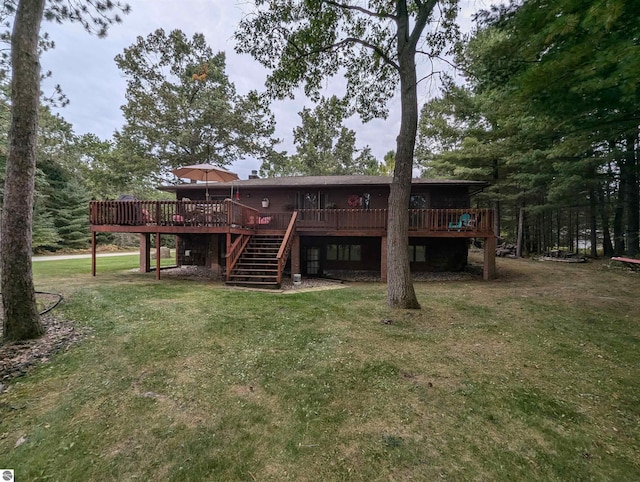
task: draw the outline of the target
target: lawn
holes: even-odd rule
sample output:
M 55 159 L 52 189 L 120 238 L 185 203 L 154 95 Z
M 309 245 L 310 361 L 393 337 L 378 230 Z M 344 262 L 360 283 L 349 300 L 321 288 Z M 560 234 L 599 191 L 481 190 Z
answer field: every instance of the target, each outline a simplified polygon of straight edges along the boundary
M 98 277 L 91 278 L 87 261 L 35 263 L 37 290 L 62 292 L 66 301 L 55 309 L 87 333 L 83 341 L 11 383 L 0 396 L 0 467 L 16 469 L 16 480 L 409 480 L 637 480 L 640 473 L 640 402 L 637 387 L 640 374 L 640 275 L 596 261 L 582 265 L 498 259 L 499 280 L 435 281 L 416 284 L 421 311 L 392 310 L 386 307 L 384 284 L 353 284 L 338 290 L 285 294 L 232 290 L 214 282 L 164 279 L 156 283 L 153 273 L 135 274 L 136 257 L 98 259 Z

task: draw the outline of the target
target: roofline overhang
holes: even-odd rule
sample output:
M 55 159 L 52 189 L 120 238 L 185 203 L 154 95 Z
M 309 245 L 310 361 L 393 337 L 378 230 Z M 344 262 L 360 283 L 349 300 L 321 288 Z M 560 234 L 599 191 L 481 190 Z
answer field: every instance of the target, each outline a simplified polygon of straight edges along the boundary
M 283 188 L 293 189 L 328 187 L 336 188 L 341 187 L 391 187 L 392 177 L 381 176 L 294 176 L 292 177 L 282 177 L 241 180 L 226 182 L 188 183 L 157 186 L 158 191 L 175 192 L 179 190 L 201 190 L 206 188 L 210 191 L 228 191 L 239 188 L 246 189 Z M 490 184 L 485 181 L 451 180 L 442 180 L 414 178 L 411 186 L 450 187 L 456 186 L 460 187 L 475 188 L 472 195 L 481 191 Z

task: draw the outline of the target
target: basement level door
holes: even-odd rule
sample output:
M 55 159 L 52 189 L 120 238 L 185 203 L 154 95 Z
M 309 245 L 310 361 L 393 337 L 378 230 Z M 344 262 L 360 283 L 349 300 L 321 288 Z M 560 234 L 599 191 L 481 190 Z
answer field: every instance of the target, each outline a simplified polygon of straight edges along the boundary
M 306 275 L 315 275 L 319 274 L 320 268 L 320 249 L 317 247 L 306 247 Z

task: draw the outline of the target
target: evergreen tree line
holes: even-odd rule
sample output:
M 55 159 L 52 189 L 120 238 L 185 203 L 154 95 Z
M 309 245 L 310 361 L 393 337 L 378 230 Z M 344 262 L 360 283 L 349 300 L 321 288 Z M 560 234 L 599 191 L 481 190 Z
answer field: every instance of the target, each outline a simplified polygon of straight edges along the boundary
M 32 244 L 34 252 L 40 252 L 87 248 L 90 243 L 88 208 L 90 199 L 116 199 L 121 193 L 132 193 L 140 197 L 152 199 L 162 195 L 153 186 L 148 177 L 142 176 L 133 177 L 130 170 L 123 167 L 128 156 L 125 149 L 110 141 L 102 141 L 92 134 L 80 135 L 74 134 L 72 126 L 61 117 L 53 114 L 48 106 L 41 106 L 38 138 Z M 3 191 L 7 150 L 6 133 L 0 140 L 0 205 L 3 205 Z M 7 133 L 9 119 L 9 108 L 6 95 L 2 100 L 1 129 Z M 114 241 L 114 235 L 100 233 L 102 243 Z M 3 217 L 12 215 L 2 210 Z
M 417 159 L 428 177 L 442 176 L 490 181 L 493 185 L 478 198 L 480 203 L 495 207 L 501 220 L 496 233 L 515 243 L 521 215 L 525 251 L 540 253 L 554 247 L 573 250 L 579 246 L 588 247 L 591 254 L 638 256 L 639 200 L 640 49 L 640 12 L 634 0 L 561 0 L 554 2 L 526 0 L 484 11 L 477 16 L 477 30 L 458 48 L 456 61 L 465 82 L 446 80 L 442 95 L 422 106 Z

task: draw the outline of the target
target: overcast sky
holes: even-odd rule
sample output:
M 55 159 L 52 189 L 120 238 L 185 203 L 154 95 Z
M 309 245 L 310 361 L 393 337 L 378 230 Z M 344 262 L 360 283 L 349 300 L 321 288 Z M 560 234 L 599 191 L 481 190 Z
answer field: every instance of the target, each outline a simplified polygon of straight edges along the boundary
M 43 84 L 45 94 L 51 93 L 55 84 L 60 84 L 71 103 L 58 111 L 72 125 L 76 134 L 93 133 L 103 139 L 110 139 L 115 131 L 120 129 L 124 122 L 120 108 L 125 102 L 126 81 L 114 63 L 114 57 L 134 42 L 137 36 L 145 36 L 159 28 L 167 30 L 180 29 L 189 37 L 198 32 L 203 33 L 213 50 L 226 52 L 228 77 L 235 85 L 238 93 L 243 94 L 253 89 L 262 91 L 267 73 L 251 56 L 235 54 L 233 34 L 243 14 L 251 8 L 248 2 L 232 0 L 127 0 L 133 11 L 118 25 L 112 26 L 106 38 L 99 39 L 86 33 L 80 25 L 66 23 L 61 25 L 45 22 L 42 29 L 49 33 L 56 46 L 53 50 L 45 52 L 41 60 L 43 70 L 51 70 L 54 76 Z M 356 131 L 358 149 L 368 145 L 380 161 L 388 150 L 395 150 L 395 139 L 399 130 L 398 102 L 393 103 L 388 120 L 375 120 L 363 125 L 357 118 L 349 119 L 345 124 Z M 272 109 L 277 121 L 276 136 L 284 141 L 277 148 L 293 154 L 292 131 L 299 123 L 298 113 L 304 105 L 313 106 L 302 95 L 293 100 L 273 102 Z M 245 179 L 252 169 L 259 169 L 261 163 L 254 159 L 246 159 L 232 164 L 227 168 Z M 472 12 L 488 3 L 481 0 L 464 0 L 462 15 L 467 25 Z M 423 101 L 435 92 L 434 86 L 421 85 L 420 94 Z M 340 88 L 340 79 L 327 82 L 327 97 Z

